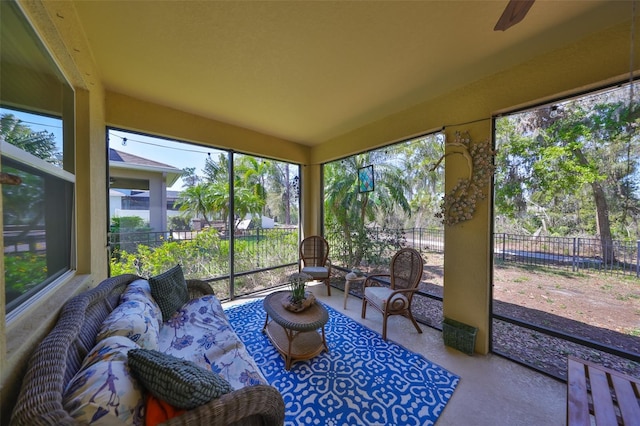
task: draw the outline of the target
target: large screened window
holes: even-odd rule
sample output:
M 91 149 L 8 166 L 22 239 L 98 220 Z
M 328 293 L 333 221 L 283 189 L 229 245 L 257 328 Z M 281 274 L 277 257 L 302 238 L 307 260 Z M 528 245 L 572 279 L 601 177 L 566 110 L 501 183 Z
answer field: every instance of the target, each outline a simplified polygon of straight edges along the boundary
M 638 254 L 640 235 L 640 135 L 638 131 L 638 95 L 640 84 L 623 84 L 506 115 L 495 119 L 496 163 L 494 217 L 493 319 L 492 346 L 496 352 L 560 378 L 566 378 L 566 356 L 570 355 L 593 361 L 635 376 L 640 375 L 640 264 Z
M 0 145 L 2 180 L 2 207 L 4 288 L 7 313 L 11 313 L 61 276 L 74 268 L 73 216 L 74 206 L 73 92 L 15 2 L 3 0 L 0 4 L 1 33 L 0 96 Z
M 129 272 L 150 277 L 180 263 L 187 278 L 194 278 L 210 282 L 219 298 L 229 298 L 284 284 L 287 275 L 297 270 L 299 231 L 299 165 L 173 140 L 109 129 L 109 161 L 111 276 Z
M 324 235 L 330 244 L 330 257 L 335 270 L 343 274 L 355 269 L 367 275 L 388 272 L 390 259 L 401 247 L 413 247 L 421 252 L 426 263 L 419 295 L 413 302 L 414 314 L 425 323 L 439 327 L 442 320 L 442 308 L 444 248 L 444 233 L 440 220 L 435 216 L 440 210 L 444 184 L 444 170 L 439 160 L 444 153 L 444 134 L 434 133 L 327 163 L 323 166 L 324 188 Z M 360 285 L 349 290 L 358 296 L 361 290 Z M 334 284 L 340 286 L 344 285 L 344 280 L 335 280 Z
M 234 249 L 234 294 L 240 294 L 263 288 L 265 283 L 286 283 L 286 275 L 297 271 L 299 228 L 299 166 L 285 162 L 234 153 L 233 158 L 234 229 L 233 233 Z

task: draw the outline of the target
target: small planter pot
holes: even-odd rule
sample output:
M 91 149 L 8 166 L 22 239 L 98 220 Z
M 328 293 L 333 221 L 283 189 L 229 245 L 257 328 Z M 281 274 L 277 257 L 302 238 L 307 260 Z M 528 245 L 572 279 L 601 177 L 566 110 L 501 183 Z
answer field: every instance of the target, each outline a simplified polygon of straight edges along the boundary
M 285 299 L 285 302 L 283 302 L 283 307 L 287 310 L 293 312 L 301 312 L 308 308 L 316 303 L 316 299 L 312 292 L 305 292 L 305 298 L 299 301 L 295 301 L 290 298 Z
M 447 318 L 443 319 L 443 339 L 445 345 L 456 349 L 469 355 L 473 355 L 475 346 L 475 341 L 478 329 L 469 325 Z

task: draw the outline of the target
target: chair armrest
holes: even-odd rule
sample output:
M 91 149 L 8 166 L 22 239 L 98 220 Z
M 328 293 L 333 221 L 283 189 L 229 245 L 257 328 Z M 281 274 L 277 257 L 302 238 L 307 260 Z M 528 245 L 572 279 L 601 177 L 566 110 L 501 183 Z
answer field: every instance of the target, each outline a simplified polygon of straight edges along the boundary
M 396 298 L 397 295 L 404 294 L 411 294 L 415 293 L 420 290 L 416 288 L 411 289 L 395 289 L 389 296 L 387 300 L 393 301 L 388 305 L 388 310 L 391 312 L 400 312 L 404 310 L 409 308 L 411 301 L 400 298 Z
M 369 284 L 370 280 L 372 283 L 375 281 L 375 278 L 388 277 L 390 280 L 391 276 L 390 274 L 371 274 L 373 275 L 368 275 L 365 280 L 363 286 L 363 288 L 370 286 L 372 284 Z
M 415 293 L 420 291 L 421 290 L 417 288 L 413 288 L 411 289 L 394 289 L 390 297 L 392 297 L 396 295 L 396 294 L 407 293 Z
M 255 386 L 248 386 L 231 392 L 213 400 L 206 404 L 189 411 L 164 423 L 171 426 L 180 425 L 225 426 L 231 424 L 260 424 L 268 426 L 279 426 L 284 423 L 285 409 L 283 398 L 276 388 L 268 385 L 257 385 Z
M 194 299 L 206 295 L 213 295 L 214 293 L 213 289 L 210 284 L 204 281 L 195 279 L 187 279 L 186 281 L 189 295 L 190 299 Z

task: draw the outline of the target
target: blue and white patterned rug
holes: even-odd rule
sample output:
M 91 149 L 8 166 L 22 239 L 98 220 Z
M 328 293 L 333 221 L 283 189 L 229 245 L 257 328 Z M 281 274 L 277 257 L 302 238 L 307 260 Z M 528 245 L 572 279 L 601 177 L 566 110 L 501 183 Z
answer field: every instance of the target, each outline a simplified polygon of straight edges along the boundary
M 325 327 L 326 337 L 330 352 L 324 352 L 310 360 L 294 362 L 290 370 L 285 370 L 284 361 L 262 331 L 266 316 L 261 299 L 249 303 L 229 308 L 225 311 L 233 327 L 242 340 L 269 382 L 282 393 L 286 407 L 285 425 L 327 425 L 331 426 L 356 425 L 433 425 L 452 395 L 459 381 L 459 377 L 424 358 L 390 341 L 384 341 L 380 335 L 326 305 L 330 318 Z

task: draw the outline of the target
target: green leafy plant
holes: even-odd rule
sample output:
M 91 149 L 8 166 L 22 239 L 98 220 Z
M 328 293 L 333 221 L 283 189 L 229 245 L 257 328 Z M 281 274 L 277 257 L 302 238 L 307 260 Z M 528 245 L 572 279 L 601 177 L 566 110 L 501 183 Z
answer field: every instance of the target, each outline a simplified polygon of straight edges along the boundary
M 305 273 L 295 273 L 288 276 L 291 295 L 290 300 L 295 303 L 301 301 L 305 299 L 305 292 L 306 282 L 313 280 L 311 276 Z

